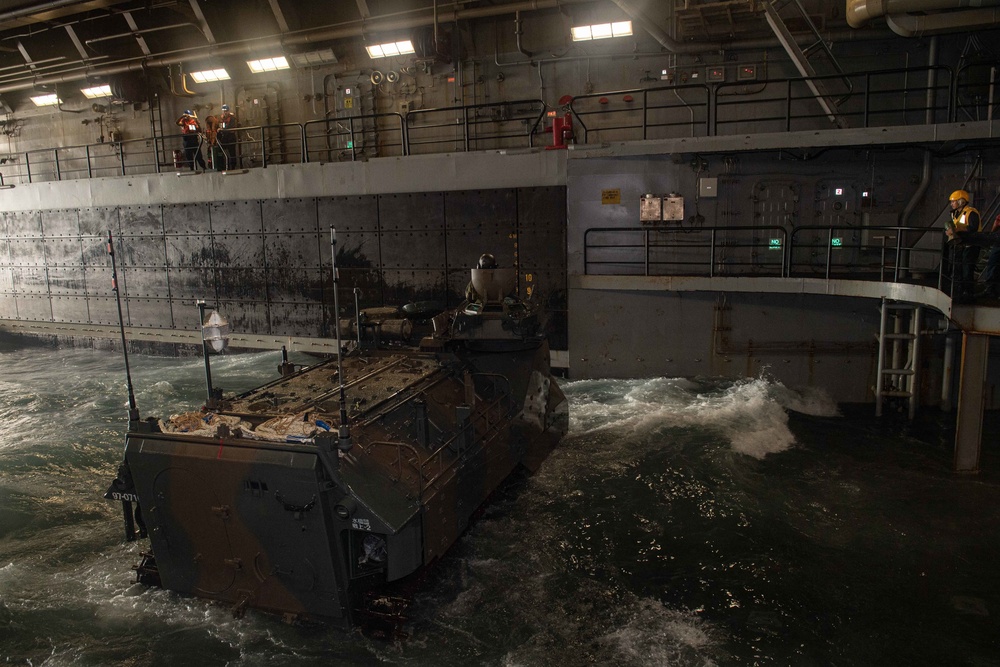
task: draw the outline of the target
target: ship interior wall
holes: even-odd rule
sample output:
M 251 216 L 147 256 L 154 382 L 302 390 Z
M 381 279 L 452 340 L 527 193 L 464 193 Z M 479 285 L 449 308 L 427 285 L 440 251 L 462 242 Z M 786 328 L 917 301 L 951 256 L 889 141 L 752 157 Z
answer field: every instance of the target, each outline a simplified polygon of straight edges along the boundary
M 108 230 L 114 236 L 126 325 L 161 329 L 188 328 L 197 320 L 196 299 L 217 303 L 237 331 L 294 336 L 331 336 L 332 287 L 330 227 L 337 228 L 337 261 L 344 316 L 352 315 L 356 287 L 361 308 L 428 300 L 443 308 L 461 303 L 470 269 L 485 251 L 495 255 L 500 265 L 519 268 L 519 294 L 544 301 L 552 313 L 549 332 L 555 348 L 566 349 L 565 188 L 541 187 L 327 197 L 314 197 L 6 212 L 0 214 L 0 255 L 6 259 L 0 273 L 0 319 L 77 324 L 118 324 L 106 243 Z
M 779 229 L 791 234 L 797 229 L 818 247 L 797 250 L 796 268 L 808 267 L 804 275 L 823 279 L 828 226 L 838 226 L 845 237 L 876 239 L 887 232 L 872 228 L 902 224 L 928 228 L 913 248 L 940 249 L 950 193 L 957 188 L 971 190 L 987 224 L 1000 212 L 1000 192 L 995 151 L 970 148 L 946 154 L 928 154 L 920 148 L 831 148 L 730 154 L 691 153 L 637 157 L 590 157 L 569 160 L 567 171 L 568 250 L 571 376 L 576 377 L 639 377 L 712 375 L 755 377 L 763 373 L 796 388 L 821 387 L 840 402 L 872 402 L 876 377 L 880 303 L 874 299 L 791 293 L 783 294 L 596 289 L 577 286 L 574 276 L 592 275 L 670 275 L 671 271 L 746 277 L 773 275 L 775 265 L 764 251 L 751 249 L 745 241 Z M 924 329 L 927 333 L 918 389 L 921 406 L 941 403 L 942 360 L 947 319 L 928 309 Z M 636 249 L 592 247 L 613 238 L 606 232 L 590 235 L 590 248 L 585 252 L 587 230 L 640 228 L 664 230 L 665 246 L 652 249 L 649 266 L 634 262 Z M 640 220 L 642 199 L 649 193 L 683 199 L 682 219 L 644 225 Z M 704 260 L 705 252 L 691 249 L 692 231 L 718 228 L 714 266 L 693 266 L 687 262 Z M 996 410 L 1000 368 L 994 348 L 985 388 L 987 407 Z M 928 281 L 936 280 L 937 258 L 923 266 Z M 930 177 L 923 183 L 925 156 L 928 160 Z M 708 195 L 700 185 L 712 178 Z

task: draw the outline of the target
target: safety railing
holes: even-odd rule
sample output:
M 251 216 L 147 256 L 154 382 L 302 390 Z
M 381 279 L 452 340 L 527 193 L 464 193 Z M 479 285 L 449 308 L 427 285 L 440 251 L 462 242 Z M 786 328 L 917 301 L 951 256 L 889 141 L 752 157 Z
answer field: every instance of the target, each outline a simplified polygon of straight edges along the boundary
M 427 109 L 411 111 L 406 115 L 406 134 L 407 154 L 417 154 L 527 147 L 534 146 L 534 138 L 545 117 L 546 106 L 542 100 L 517 100 L 517 101 Z
M 926 228 L 903 226 L 836 227 L 832 226 L 801 226 L 789 233 L 783 227 L 749 226 L 713 227 L 690 227 L 592 228 L 585 231 L 583 252 L 584 274 L 591 275 L 695 276 L 821 277 L 825 279 L 841 279 L 924 284 L 951 292 L 952 276 L 941 273 L 943 249 Z
M 573 98 L 568 107 L 581 131 L 576 133 L 576 140 L 583 143 L 598 142 L 608 139 L 621 140 L 642 140 L 708 136 L 710 132 L 712 91 L 706 84 L 662 86 L 583 95 Z
M 310 162 L 328 162 L 350 160 L 354 161 L 360 158 L 383 156 L 404 156 L 408 154 L 405 119 L 399 112 L 341 117 L 328 117 L 321 120 L 309 121 L 304 124 L 305 161 Z
M 656 86 L 578 96 L 565 105 L 575 129 L 574 142 L 583 143 L 733 135 L 745 132 L 779 132 L 801 129 L 828 129 L 835 118 L 839 127 L 880 127 L 912 125 L 992 118 L 995 73 L 976 65 L 956 71 L 944 66 L 870 71 L 820 77 Z M 236 167 L 264 167 L 273 164 L 367 159 L 371 157 L 534 147 L 538 143 L 551 144 L 544 118 L 555 113 L 540 100 L 520 100 L 389 113 L 325 118 L 303 124 L 292 123 L 237 128 Z M 0 178 L 8 185 L 46 181 L 152 173 L 183 168 L 185 161 L 180 134 L 65 147 L 33 149 L 0 155 Z M 815 88 L 831 79 L 842 85 L 846 76 L 851 85 L 827 101 L 828 111 L 817 103 Z
M 732 275 L 787 276 L 786 261 L 787 232 L 781 227 L 734 226 L 730 227 L 685 227 L 591 228 L 584 232 L 584 265 L 586 275 L 636 275 L 709 276 Z
M 837 84 L 844 92 L 827 98 L 829 107 L 840 127 L 860 128 L 910 125 L 946 122 L 953 120 L 952 71 L 947 67 L 940 66 L 872 71 L 853 74 L 798 78 L 770 79 L 762 81 L 740 81 L 718 84 L 714 91 L 712 134 L 718 136 L 748 132 L 784 132 L 821 127 L 833 119 L 816 101 L 816 94 L 808 84 Z M 746 108 L 753 104 L 754 114 L 747 115 Z M 845 80 L 851 84 L 847 89 L 842 85 Z

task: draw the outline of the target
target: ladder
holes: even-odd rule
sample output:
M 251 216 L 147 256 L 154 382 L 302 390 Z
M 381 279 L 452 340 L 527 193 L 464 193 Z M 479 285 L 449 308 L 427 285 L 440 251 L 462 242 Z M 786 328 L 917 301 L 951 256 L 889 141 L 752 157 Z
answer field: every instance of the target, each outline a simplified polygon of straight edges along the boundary
M 153 138 L 153 143 L 154 161 L 156 173 L 161 173 L 161 168 L 169 164 L 167 154 L 167 150 L 162 138 L 165 136 L 165 130 L 163 126 L 161 102 L 159 94 L 155 92 L 150 94 L 148 101 L 148 111 L 151 133 L 149 136 Z
M 827 42 L 823 40 L 818 30 L 799 0 L 763 0 L 762 5 L 768 23 L 774 33 L 801 75 L 806 78 L 806 84 L 831 122 L 841 129 L 848 127 L 847 121 L 836 109 L 851 96 L 853 84 L 838 63 Z M 801 48 L 788 27 L 789 21 L 806 25 L 815 41 L 805 48 Z M 839 74 L 841 78 L 817 80 L 822 74 L 817 68 L 824 70 L 825 74 Z M 840 91 L 833 91 L 832 86 L 842 87 Z
M 884 399 L 894 397 L 908 399 L 908 417 L 912 420 L 916 416 L 920 341 L 920 328 L 922 316 L 922 306 L 908 303 L 894 302 L 882 298 L 881 308 L 876 389 L 876 416 L 882 417 Z

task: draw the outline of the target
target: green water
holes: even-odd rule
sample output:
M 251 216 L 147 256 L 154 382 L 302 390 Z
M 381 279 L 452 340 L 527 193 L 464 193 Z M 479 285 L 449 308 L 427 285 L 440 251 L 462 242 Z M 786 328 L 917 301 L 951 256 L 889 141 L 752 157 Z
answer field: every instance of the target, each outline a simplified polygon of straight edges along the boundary
M 1000 665 L 1000 580 L 995 563 L 1000 546 L 1000 507 L 995 436 L 987 437 L 980 476 L 951 475 L 948 419 L 932 415 L 912 426 L 894 417 L 877 422 L 871 409 L 840 411 L 820 394 L 800 394 L 763 379 L 742 382 L 674 379 L 581 381 L 564 385 L 571 402 L 571 433 L 534 477 L 517 477 L 492 503 L 478 522 L 431 572 L 410 609 L 409 641 L 390 643 L 322 628 L 292 627 L 259 612 L 235 621 L 226 607 L 132 584 L 139 546 L 122 544 L 120 507 L 101 498 L 122 454 L 126 399 L 121 357 L 111 352 L 29 346 L 9 340 L 0 342 L 0 590 L 0 664 L 31 665 L 883 665 Z M 138 403 L 143 415 L 165 415 L 201 405 L 204 377 L 200 359 L 132 356 Z M 226 390 L 244 390 L 274 377 L 279 357 L 275 352 L 218 357 L 212 375 Z

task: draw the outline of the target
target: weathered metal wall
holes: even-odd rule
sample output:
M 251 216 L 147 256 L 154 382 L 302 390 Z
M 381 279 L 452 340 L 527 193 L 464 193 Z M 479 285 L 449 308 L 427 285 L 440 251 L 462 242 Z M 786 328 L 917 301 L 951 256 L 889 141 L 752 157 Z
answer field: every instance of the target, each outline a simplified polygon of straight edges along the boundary
M 218 303 L 236 331 L 276 335 L 325 336 L 331 332 L 332 288 L 329 227 L 337 228 L 341 307 L 353 311 L 354 288 L 359 288 L 361 307 L 430 299 L 448 307 L 461 302 L 470 269 L 484 251 L 494 253 L 501 266 L 518 267 L 522 296 L 535 287 L 554 310 L 553 347 L 565 349 L 566 266 L 565 257 L 565 187 L 547 187 L 233 201 L 8 212 L 0 213 L 0 318 L 80 324 L 113 324 L 118 321 L 105 242 L 108 230 L 115 234 L 125 320 L 127 325 L 160 328 L 189 328 L 197 323 L 196 299 Z
M 570 288 L 572 374 L 574 378 L 603 377 L 764 377 L 776 379 L 793 388 L 820 387 L 838 402 L 872 402 L 878 351 L 873 335 L 879 328 L 878 300 L 798 294 L 597 290 Z M 926 378 L 927 385 L 940 393 L 938 379 Z
M 572 152 L 567 167 L 568 249 L 571 375 L 575 378 L 715 375 L 753 377 L 763 373 L 793 387 L 821 387 L 838 401 L 867 402 L 873 400 L 879 315 L 878 300 L 791 293 L 783 294 L 707 291 L 585 289 L 574 286 L 581 274 L 643 273 L 644 266 L 615 264 L 614 252 L 593 253 L 585 267 L 584 239 L 587 228 L 639 228 L 640 199 L 646 194 L 677 193 L 684 197 L 684 220 L 661 225 L 682 232 L 704 227 L 752 226 L 759 229 L 780 228 L 788 232 L 815 225 L 841 226 L 846 234 L 867 235 L 867 227 L 897 224 L 907 207 L 914 208 L 906 224 L 930 227 L 921 245 L 939 249 L 950 191 L 962 187 L 969 189 L 988 223 L 999 204 L 989 184 L 997 179 L 995 160 L 979 167 L 968 153 L 934 158 L 926 195 L 913 207 L 912 199 L 920 190 L 923 151 L 904 147 L 889 152 L 840 147 L 790 162 L 785 151 L 756 155 L 678 154 L 621 158 L 596 156 L 578 160 Z M 712 267 L 715 276 L 753 276 L 755 264 L 750 249 L 727 245 L 727 240 L 749 241 L 759 230 L 718 231 L 719 248 Z M 920 405 L 938 404 L 941 394 L 944 336 L 925 336 Z M 822 278 L 826 257 L 813 246 L 796 250 L 796 267 L 813 267 L 815 276 Z M 676 234 L 677 244 L 651 259 L 676 262 L 684 261 L 685 234 Z M 993 363 L 988 381 L 988 405 L 997 407 L 993 388 L 1000 385 L 1000 367 Z M 941 315 L 926 311 L 926 331 L 946 328 Z M 700 195 L 699 178 L 718 178 L 713 196 Z M 798 240 L 823 244 L 822 231 L 802 230 Z M 709 265 L 700 263 L 694 272 L 708 272 Z M 621 199 L 601 197 L 607 191 L 616 192 Z M 611 261 L 605 265 L 594 261 L 595 255 Z

